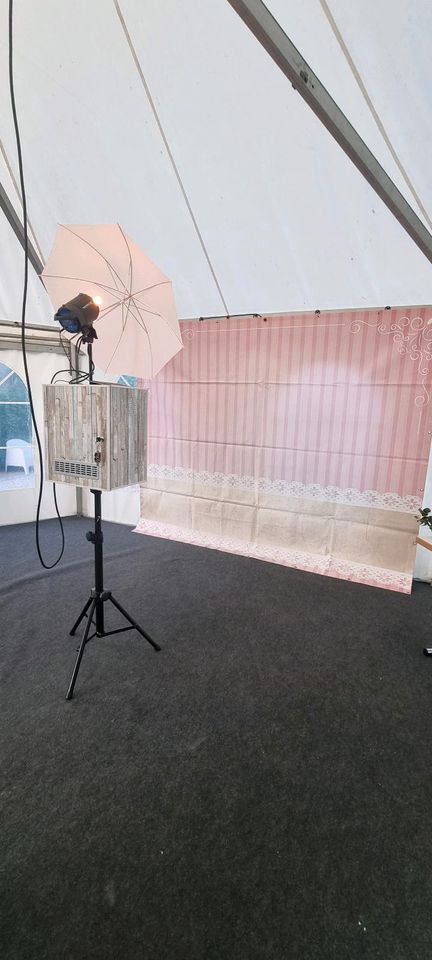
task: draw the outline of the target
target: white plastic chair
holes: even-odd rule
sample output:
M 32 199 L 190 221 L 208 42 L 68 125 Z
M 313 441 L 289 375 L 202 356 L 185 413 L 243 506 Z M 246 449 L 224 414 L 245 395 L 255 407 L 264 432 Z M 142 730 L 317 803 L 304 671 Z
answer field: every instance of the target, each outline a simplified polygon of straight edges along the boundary
M 31 467 L 33 467 L 33 452 L 32 445 L 25 440 L 17 439 L 11 439 L 6 442 L 6 457 L 5 468 L 7 473 L 8 467 L 20 467 L 24 469 L 26 475 L 29 473 Z

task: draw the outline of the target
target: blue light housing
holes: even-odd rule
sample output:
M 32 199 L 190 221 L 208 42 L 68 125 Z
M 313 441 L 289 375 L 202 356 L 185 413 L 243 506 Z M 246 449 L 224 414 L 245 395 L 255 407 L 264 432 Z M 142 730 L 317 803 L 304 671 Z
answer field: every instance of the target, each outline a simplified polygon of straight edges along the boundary
M 66 307 L 62 307 L 56 312 L 55 318 L 66 331 L 70 333 L 78 333 L 81 329 L 81 323 L 75 314 Z
M 87 342 L 97 338 L 97 334 L 93 327 L 94 321 L 99 317 L 99 305 L 94 301 L 92 297 L 86 294 L 80 293 L 71 300 L 61 305 L 57 311 L 54 317 L 67 332 L 71 334 L 82 333 L 84 341 Z

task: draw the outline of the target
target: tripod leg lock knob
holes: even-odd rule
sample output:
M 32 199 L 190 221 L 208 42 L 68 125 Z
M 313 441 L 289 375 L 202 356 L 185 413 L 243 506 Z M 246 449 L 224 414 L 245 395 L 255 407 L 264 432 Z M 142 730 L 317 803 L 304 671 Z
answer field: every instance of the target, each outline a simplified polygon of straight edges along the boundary
M 100 600 L 104 602 L 111 599 L 111 591 L 107 590 L 99 590 L 95 587 L 93 587 L 90 594 L 92 599 Z
M 103 543 L 103 535 L 102 531 L 99 532 L 89 531 L 86 534 L 86 539 L 90 542 L 94 544 L 101 543 Z

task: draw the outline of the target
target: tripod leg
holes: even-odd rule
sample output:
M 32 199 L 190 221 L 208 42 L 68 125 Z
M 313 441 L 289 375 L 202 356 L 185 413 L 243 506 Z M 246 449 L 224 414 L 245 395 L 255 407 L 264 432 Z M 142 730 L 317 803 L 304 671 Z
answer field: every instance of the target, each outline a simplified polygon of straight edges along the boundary
M 81 641 L 76 660 L 73 672 L 65 700 L 71 700 L 73 696 L 73 692 L 80 666 L 85 647 L 91 627 L 93 614 L 94 614 L 97 601 L 97 597 L 90 600 L 90 612 L 88 616 L 87 622 L 83 637 Z
M 78 618 L 75 623 L 70 632 L 70 636 L 74 635 L 78 627 L 85 616 L 92 602 L 92 596 L 87 601 Z
M 113 604 L 125 618 L 137 631 L 140 635 L 144 637 L 153 648 L 157 651 L 161 650 L 160 646 L 144 631 L 136 621 L 132 619 L 126 611 L 115 599 L 111 593 L 110 599 Z

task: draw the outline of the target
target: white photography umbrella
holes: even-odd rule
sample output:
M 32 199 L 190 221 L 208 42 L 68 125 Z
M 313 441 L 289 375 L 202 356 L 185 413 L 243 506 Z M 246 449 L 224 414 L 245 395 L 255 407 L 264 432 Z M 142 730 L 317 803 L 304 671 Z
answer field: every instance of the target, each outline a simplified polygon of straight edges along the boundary
M 93 343 L 93 355 L 96 365 L 109 374 L 125 374 L 146 379 L 154 377 L 162 368 L 183 346 L 171 282 L 126 234 L 118 224 L 103 225 L 60 225 L 51 251 L 42 274 L 42 278 L 55 310 L 81 293 L 89 295 L 98 304 L 100 311 L 94 326 L 97 336 Z

